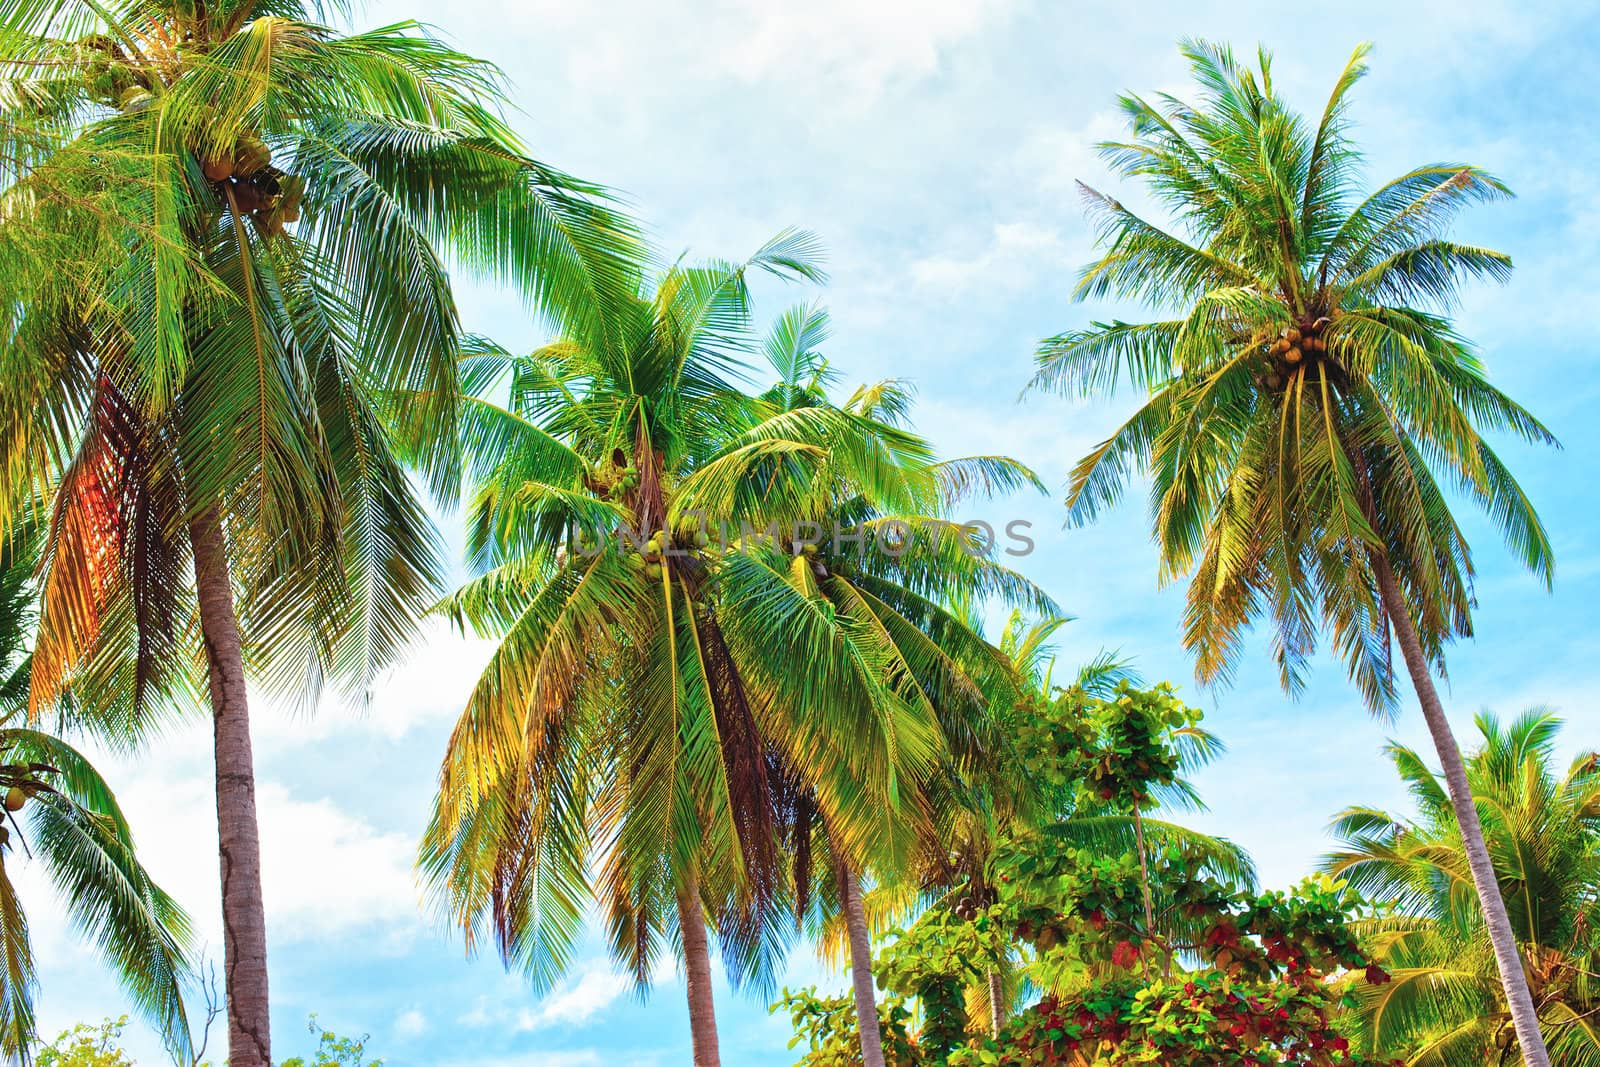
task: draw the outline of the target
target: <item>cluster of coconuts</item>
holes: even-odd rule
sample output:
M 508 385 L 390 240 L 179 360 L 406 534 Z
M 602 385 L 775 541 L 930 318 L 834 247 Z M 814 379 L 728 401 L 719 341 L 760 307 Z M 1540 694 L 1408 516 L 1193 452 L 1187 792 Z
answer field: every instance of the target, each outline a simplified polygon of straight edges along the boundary
M 981 910 L 991 903 L 995 895 L 991 889 L 986 895 L 978 897 L 965 895 L 960 898 L 953 909 L 954 914 L 963 921 L 972 922 L 977 918 Z M 986 900 L 984 896 L 991 898 Z
M 93 34 L 79 40 L 77 46 L 90 54 L 85 62 L 88 95 L 98 103 L 129 113 L 143 110 L 153 102 L 154 98 L 149 88 L 113 38 L 102 34 Z
M 1328 349 L 1323 334 L 1331 319 L 1322 317 L 1315 320 L 1292 325 L 1283 329 L 1278 336 L 1267 348 L 1270 364 L 1263 381 L 1269 389 L 1280 389 L 1287 383 L 1302 364 L 1313 362 Z
M 711 546 L 709 534 L 702 528 L 689 537 L 678 539 L 663 530 L 653 533 L 647 541 L 642 555 L 630 553 L 627 557 L 630 566 L 637 570 L 642 570 L 646 578 L 652 581 L 660 581 L 668 564 L 667 552 L 669 548 L 675 553 L 674 559 L 696 558 L 713 555 L 718 551 Z
M 299 220 L 304 189 L 304 180 L 272 166 L 270 148 L 257 137 L 248 134 L 238 140 L 231 151 L 201 160 L 202 169 L 207 179 L 216 185 L 220 194 L 230 192 L 238 213 L 251 215 L 262 232 L 270 236 L 282 235 L 285 225 Z
M 624 451 L 620 447 L 612 450 L 609 460 L 595 463 L 584 472 L 584 483 L 590 491 L 604 498 L 619 500 L 638 487 L 640 480 L 638 468 L 632 464 Z

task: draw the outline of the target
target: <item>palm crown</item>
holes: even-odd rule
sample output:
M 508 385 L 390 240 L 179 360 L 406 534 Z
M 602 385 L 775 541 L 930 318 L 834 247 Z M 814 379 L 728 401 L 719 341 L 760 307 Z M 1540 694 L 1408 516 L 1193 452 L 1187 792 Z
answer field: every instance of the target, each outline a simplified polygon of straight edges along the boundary
M 896 388 L 865 389 L 843 407 L 826 402 L 816 348 L 827 327 L 820 313 L 799 308 L 782 317 L 764 347 L 781 381 L 758 398 L 737 389 L 749 307 L 744 274 L 754 268 L 815 277 L 809 239 L 785 233 L 744 264 L 677 265 L 615 316 L 610 334 L 561 340 L 524 360 L 493 352 L 471 359 L 463 380 L 485 385 L 509 372 L 509 406 L 478 396 L 466 402 L 463 422 L 479 461 L 471 520 L 472 551 L 485 572 L 447 601 L 453 616 L 501 640 L 452 738 L 423 864 L 468 929 L 490 917 L 507 957 L 547 977 L 562 963 L 578 928 L 593 848 L 616 953 L 642 981 L 660 944 L 673 887 L 692 875 L 719 922 L 734 978 L 770 958 L 773 904 L 788 894 L 777 860 L 796 802 L 815 803 L 837 846 L 859 868 L 905 846 L 915 787 L 943 767 L 944 736 L 936 694 L 956 685 L 977 693 L 965 672 L 982 641 L 952 652 L 927 634 L 955 621 L 928 596 L 953 555 L 977 589 L 1021 594 L 1032 586 L 945 538 L 909 538 L 893 560 L 834 542 L 834 527 L 937 514 L 953 492 L 979 482 L 1011 484 L 1032 477 L 1004 460 L 936 463 L 926 443 L 882 416 L 904 399 Z M 642 531 L 649 543 L 619 552 L 623 531 Z M 811 548 L 792 539 L 800 521 L 814 523 Z
M 34 702 L 48 701 L 87 652 L 137 630 L 141 656 L 130 692 L 141 702 L 182 630 L 181 520 L 208 505 L 224 514 L 255 653 L 286 682 L 330 674 L 361 684 L 399 644 L 442 570 L 432 533 L 399 464 L 415 458 L 441 490 L 454 484 L 459 325 L 442 254 L 521 288 L 536 308 L 564 322 L 626 279 L 632 231 L 584 185 L 527 157 L 513 133 L 480 103 L 499 75 L 406 23 L 344 36 L 317 21 L 343 4 L 136 2 L 5 5 L 0 23 L 0 107 L 7 139 L 0 151 L 6 230 L 0 241 L 7 313 L 1 495 L 14 500 L 61 468 Z
M 1508 257 L 1447 238 L 1449 224 L 1464 205 L 1509 194 L 1498 180 L 1474 166 L 1442 163 L 1417 167 L 1362 197 L 1355 191 L 1360 155 L 1346 135 L 1347 93 L 1365 72 L 1363 47 L 1350 59 L 1317 123 L 1307 123 L 1276 95 L 1267 54 L 1253 72 L 1222 48 L 1192 41 L 1184 46 L 1205 96 L 1198 107 L 1164 95 L 1155 104 L 1129 94 L 1122 102 L 1134 136 L 1101 148 L 1116 171 L 1141 181 L 1182 230 L 1164 230 L 1108 196 L 1083 187 L 1108 251 L 1081 274 L 1080 295 L 1137 298 L 1174 312 L 1163 321 L 1100 323 L 1044 342 L 1036 386 L 1093 391 L 1125 381 L 1150 393 L 1147 402 L 1074 470 L 1069 499 L 1072 516 L 1083 520 L 1115 501 L 1135 468 L 1152 472 L 1151 511 L 1165 579 L 1191 574 L 1185 632 L 1203 681 L 1231 674 L 1244 630 L 1259 613 L 1270 616 L 1284 685 L 1296 689 L 1323 621 L 1370 705 L 1384 709 L 1394 700 L 1386 621 L 1370 559 L 1374 549 L 1391 562 L 1429 656 L 1439 662 L 1444 641 L 1470 632 L 1472 556 L 1439 482 L 1442 476 L 1483 507 L 1527 566 L 1549 581 L 1553 561 L 1546 533 L 1524 494 L 1482 435 L 1490 429 L 1550 443 L 1548 430 L 1488 382 L 1473 348 L 1442 317 L 1464 281 L 1508 277 Z

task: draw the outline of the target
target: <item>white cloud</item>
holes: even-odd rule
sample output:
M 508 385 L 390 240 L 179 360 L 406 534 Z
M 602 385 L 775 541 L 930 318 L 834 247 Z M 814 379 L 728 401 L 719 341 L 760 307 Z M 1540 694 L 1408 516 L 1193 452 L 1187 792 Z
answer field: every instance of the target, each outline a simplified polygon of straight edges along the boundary
M 1027 222 L 996 223 L 985 244 L 972 251 L 940 253 L 914 260 L 909 267 L 912 279 L 919 286 L 949 292 L 970 292 L 976 289 L 1010 288 L 1027 283 L 1043 270 L 1060 270 L 1067 247 L 1058 233 Z
M 990 0 L 815 0 L 807 4 L 723 4 L 730 47 L 708 51 L 736 76 L 753 81 L 782 77 L 801 69 L 812 77 L 841 82 L 853 92 L 877 93 L 891 78 L 932 74 L 947 47 L 975 33 L 1002 16 L 1011 5 Z
M 620 83 L 654 84 L 661 79 L 678 85 L 724 81 L 780 85 L 790 94 L 825 93 L 849 107 L 876 95 L 892 80 L 934 74 L 948 50 L 1008 16 L 1017 5 L 1006 0 L 815 0 L 807 5 L 723 0 L 704 5 L 640 4 L 626 0 L 603 0 L 585 5 L 536 0 L 516 4 L 498 2 L 461 4 L 460 23 L 493 26 L 493 39 L 481 42 L 492 54 L 518 38 L 541 41 L 558 35 L 565 43 L 566 80 L 591 92 L 612 91 Z M 372 17 L 415 13 L 393 1 Z
M 396 1020 L 394 1026 L 394 1031 L 398 1036 L 411 1038 L 422 1035 L 428 1028 L 428 1019 L 420 1010 L 413 1008 L 401 1014 Z
M 406 834 L 378 831 L 366 819 L 324 798 L 304 799 L 281 781 L 259 781 L 257 801 L 262 840 L 263 890 L 273 942 L 328 938 L 357 929 L 385 923 L 391 934 L 412 933 L 421 926 L 418 895 L 412 873 L 414 841 Z M 162 779 L 137 777 L 122 789 L 120 797 L 137 833 L 141 856 L 163 886 L 195 914 L 205 938 L 213 947 L 222 944 L 215 863 L 204 858 L 214 854 L 216 835 L 214 796 L 209 779 L 200 773 Z
M 531 1008 L 519 1011 L 515 1027 L 520 1031 L 531 1031 L 554 1025 L 570 1026 L 582 1024 L 598 1014 L 624 995 L 628 987 L 628 980 L 610 970 L 603 962 L 593 961 L 575 975 L 563 982 Z

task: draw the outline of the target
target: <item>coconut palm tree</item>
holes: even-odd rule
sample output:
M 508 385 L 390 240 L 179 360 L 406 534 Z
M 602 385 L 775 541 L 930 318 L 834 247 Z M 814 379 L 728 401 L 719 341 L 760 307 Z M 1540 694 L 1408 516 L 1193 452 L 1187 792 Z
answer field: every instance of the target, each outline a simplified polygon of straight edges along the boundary
M 1348 91 L 1365 74 L 1365 46 L 1346 65 L 1320 118 L 1308 123 L 1277 95 L 1267 54 L 1253 72 L 1218 45 L 1184 44 L 1203 94 L 1202 104 L 1124 97 L 1132 139 L 1101 146 L 1113 168 L 1144 183 L 1177 220 L 1178 230 L 1164 229 L 1101 192 L 1083 190 L 1107 251 L 1082 273 L 1078 294 L 1144 300 L 1171 314 L 1162 321 L 1100 323 L 1043 342 L 1036 387 L 1097 393 L 1125 380 L 1150 394 L 1138 411 L 1074 469 L 1068 502 L 1071 518 L 1085 521 L 1116 501 L 1135 469 L 1152 477 L 1151 515 L 1163 582 L 1191 574 L 1184 632 L 1203 683 L 1229 679 L 1240 655 L 1244 631 L 1261 613 L 1270 616 L 1282 684 L 1298 692 L 1320 630 L 1327 630 L 1371 709 L 1388 710 L 1395 700 L 1390 640 L 1398 644 L 1445 772 L 1524 1057 L 1540 1067 L 1548 1063 L 1514 937 L 1482 838 L 1460 756 L 1432 678 L 1449 640 L 1471 633 L 1472 554 L 1438 481 L 1443 475 L 1488 513 L 1521 562 L 1548 584 L 1553 564 L 1550 543 L 1528 499 L 1481 434 L 1499 429 L 1542 444 L 1553 440 L 1542 424 L 1488 383 L 1477 354 L 1444 317 L 1465 281 L 1508 277 L 1507 256 L 1448 239 L 1449 222 L 1466 205 L 1507 195 L 1500 181 L 1472 165 L 1427 164 L 1357 197 L 1355 171 L 1361 156 L 1347 133 Z
M 986 644 L 972 620 L 946 605 L 996 599 L 1042 611 L 1056 610 L 1042 591 L 995 561 L 979 527 L 966 527 L 949 516 L 967 495 L 1042 486 L 1031 471 L 1004 456 L 976 456 L 921 465 L 914 511 L 884 512 L 848 478 L 838 477 L 828 506 L 802 518 L 816 532 L 814 542 L 799 545 L 807 565 L 790 567 L 790 583 L 820 609 L 838 618 L 858 617 L 882 631 L 895 671 L 904 673 L 915 685 L 909 692 L 936 716 L 947 747 L 947 764 L 930 779 L 902 786 L 918 793 L 918 802 L 907 809 L 907 826 L 921 843 L 942 837 L 943 813 L 955 811 L 950 780 L 973 772 L 1002 741 L 988 714 L 988 702 L 1015 688 L 1010 663 L 998 648 Z M 826 820 L 815 819 L 816 794 L 802 789 L 795 798 L 785 836 L 792 850 L 796 914 L 815 923 L 836 915 L 847 946 L 864 1065 L 882 1067 L 884 1059 L 872 970 L 872 938 L 862 879 L 865 870 L 890 892 L 913 865 L 919 843 L 907 854 L 886 834 L 863 866 L 862 854 L 832 840 Z M 795 307 L 781 317 L 762 350 L 778 380 L 758 400 L 758 410 L 778 413 L 833 406 L 826 387 L 836 379 L 820 353 L 828 322 L 821 310 Z M 913 393 L 906 383 L 890 380 L 859 388 L 842 404 L 845 414 L 906 427 Z M 877 550 L 864 552 L 859 535 L 869 536 Z M 798 781 L 807 777 L 797 768 L 788 777 Z
M 916 515 L 961 468 L 937 465 L 924 441 L 857 405 L 805 402 L 798 372 L 767 397 L 749 397 L 733 387 L 734 358 L 750 351 L 745 273 L 757 267 L 815 278 L 808 238 L 786 233 L 745 263 L 672 268 L 641 298 L 611 317 L 612 335 L 564 339 L 523 360 L 485 355 L 465 375 L 476 382 L 510 369 L 509 405 L 469 400 L 465 421 L 479 457 L 471 549 L 485 572 L 448 601 L 455 618 L 501 641 L 452 738 L 421 865 L 455 920 L 475 939 L 492 916 L 502 954 L 546 982 L 566 963 L 591 888 L 607 911 L 613 953 L 642 985 L 673 926 L 685 958 L 696 1063 L 717 1062 L 705 920 L 714 919 L 730 978 L 759 981 L 781 951 L 785 885 L 777 841 L 801 804 L 855 871 L 907 847 L 919 784 L 943 768 L 942 724 L 924 686 L 930 675 L 954 672 L 950 655 L 907 628 L 928 625 L 921 594 L 857 585 L 846 595 L 827 560 L 847 532 L 823 525 L 846 493 L 892 514 Z M 779 320 L 791 350 L 819 337 L 820 320 L 801 311 Z M 988 587 L 1023 584 L 992 564 L 961 563 Z
M 857 475 L 868 484 L 893 485 L 895 462 L 864 429 L 829 411 L 760 420 L 729 379 L 748 321 L 747 270 L 817 278 L 810 238 L 788 232 L 741 264 L 676 265 L 645 291 L 525 359 L 490 350 L 467 361 L 463 427 L 476 486 L 469 523 L 471 556 L 482 572 L 446 602 L 452 618 L 500 641 L 453 734 L 442 769 L 438 805 L 421 854 L 424 874 L 473 944 L 490 915 L 502 955 L 546 985 L 567 963 L 591 890 L 606 909 L 613 955 L 644 987 L 668 939 L 683 952 L 696 1064 L 718 1063 L 706 925 L 707 906 L 738 894 L 770 900 L 777 890 L 772 806 L 785 784 L 770 773 L 759 719 L 774 705 L 730 631 L 721 593 L 739 576 L 781 601 L 795 598 L 765 561 L 711 543 L 707 519 L 765 529 L 765 518 L 811 493 L 812 459 L 849 437 Z M 829 744 L 853 756 L 868 794 L 832 812 L 860 840 L 870 839 L 877 812 L 890 806 L 887 765 L 931 760 L 932 726 L 906 715 L 850 738 L 794 732 L 791 743 Z M 817 642 L 819 663 L 803 699 L 820 729 L 837 723 L 836 698 L 882 689 L 872 669 L 839 653 L 852 648 L 833 619 L 800 618 L 794 639 Z
M 1393 744 L 1388 753 L 1417 808 L 1413 817 L 1367 807 L 1345 809 L 1332 826 L 1343 847 L 1326 857 L 1322 867 L 1370 899 L 1389 903 L 1392 912 L 1363 923 L 1360 932 L 1394 980 L 1357 989 L 1363 1038 L 1373 1056 L 1402 1058 L 1409 1064 L 1451 1067 L 1501 1062 L 1511 1036 L 1506 1001 L 1474 895 L 1470 870 L 1446 787 L 1418 752 Z M 1508 724 L 1487 713 L 1476 718 L 1483 744 L 1466 759 L 1467 773 L 1552 1060 L 1563 1067 L 1600 1064 L 1600 1038 L 1591 1021 L 1600 1007 L 1600 940 L 1596 937 L 1595 910 L 1600 892 L 1600 756 L 1583 752 L 1562 772 L 1555 761 L 1561 721 L 1545 709 L 1530 709 Z
M 0 1054 L 17 1063 L 30 1063 L 35 1035 L 37 976 L 26 911 L 13 875 L 26 866 L 37 864 L 57 889 L 75 929 L 92 942 L 118 976 L 134 1004 L 162 1034 L 175 1056 L 188 1057 L 190 1036 L 181 992 L 190 940 L 189 921 L 177 904 L 154 883 L 135 855 L 131 830 L 109 786 L 87 759 L 57 735 L 26 727 L 29 663 L 28 638 L 36 618 L 33 581 L 39 545 L 36 526 L 16 523 L 0 546 L 0 828 Z
M 320 20 L 349 14 L 346 4 L 285 0 L 0 2 L 0 263 L 6 320 L 0 362 L 7 384 L 0 411 L 0 500 L 10 504 L 44 488 L 53 493 L 41 625 L 32 678 L 34 713 L 54 703 L 70 682 L 83 710 L 111 737 L 136 740 L 165 699 L 205 684 L 214 715 L 230 1055 L 234 1067 L 271 1064 L 266 949 L 244 661 L 275 687 L 313 692 L 329 676 L 357 692 L 404 640 L 444 571 L 433 531 L 401 464 L 415 458 L 438 490 L 455 485 L 458 324 L 443 256 L 521 288 L 535 307 L 558 318 L 596 306 L 595 293 L 631 283 L 631 233 L 588 187 L 533 160 L 490 108 L 499 75 L 407 23 L 344 35 Z M 204 680 L 191 676 L 189 650 L 203 650 Z

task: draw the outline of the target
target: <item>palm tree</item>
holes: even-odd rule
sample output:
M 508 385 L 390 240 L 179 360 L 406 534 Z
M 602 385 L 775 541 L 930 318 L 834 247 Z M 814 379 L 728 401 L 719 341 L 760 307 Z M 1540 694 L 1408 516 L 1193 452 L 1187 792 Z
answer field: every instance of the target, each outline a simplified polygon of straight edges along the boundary
M 453 485 L 459 329 L 441 249 L 468 267 L 519 286 L 538 309 L 560 318 L 630 277 L 631 233 L 588 187 L 533 160 L 485 103 L 497 89 L 497 72 L 405 23 L 345 36 L 317 20 L 349 13 L 345 4 L 282 0 L 65 0 L 0 2 L 0 275 L 5 278 L 0 503 L 53 492 L 40 632 L 32 679 L 34 713 L 54 703 L 69 682 L 103 731 L 126 742 L 139 736 L 162 699 L 192 687 L 183 651 L 202 648 L 215 732 L 230 1061 L 236 1067 L 270 1065 L 267 969 L 245 659 L 273 686 L 312 693 L 330 676 L 357 692 L 409 634 L 444 571 L 433 530 L 400 464 L 416 458 L 437 490 Z
M 997 599 L 1047 613 L 1056 607 L 1038 588 L 995 562 L 980 533 L 948 518 L 967 495 L 1042 486 L 1031 471 L 1005 456 L 974 456 L 919 465 L 915 511 L 884 513 L 850 478 L 836 477 L 832 496 L 819 511 L 803 516 L 817 532 L 815 543 L 801 546 L 808 565 L 791 568 L 791 584 L 819 608 L 838 618 L 859 618 L 881 632 L 892 671 L 910 680 L 905 692 L 936 717 L 947 747 L 948 763 L 930 779 L 901 786 L 919 794 L 905 821 L 920 842 L 942 839 L 944 816 L 959 811 L 950 780 L 973 773 L 1001 743 L 988 707 L 993 699 L 1008 699 L 1016 686 L 1011 664 L 1000 650 L 984 642 L 975 622 L 945 605 Z M 786 837 L 792 848 L 797 914 L 804 921 L 815 902 L 818 923 L 836 915 L 847 944 L 863 1062 L 868 1067 L 883 1067 L 884 1059 L 872 970 L 872 922 L 864 902 L 862 854 L 834 841 L 825 820 L 814 820 L 815 794 L 804 790 L 797 797 Z M 833 406 L 825 388 L 836 379 L 819 351 L 828 323 L 821 310 L 795 307 L 781 317 L 762 350 L 778 379 L 759 400 L 761 410 L 776 414 Z M 858 388 L 841 407 L 845 414 L 904 428 L 913 395 L 907 383 L 890 380 Z M 895 896 L 895 883 L 912 867 L 916 855 L 894 846 L 900 835 L 884 835 L 869 855 L 880 885 Z M 840 531 L 864 533 L 895 550 L 867 552 Z M 807 777 L 802 769 L 790 770 L 792 781 Z M 822 875 L 822 886 L 811 885 L 812 875 Z
M 1461 1067 L 1499 1061 L 1508 1044 L 1506 1001 L 1475 902 L 1469 866 L 1446 787 L 1417 752 L 1394 744 L 1388 754 L 1416 804 L 1417 816 L 1408 818 L 1365 806 L 1341 811 L 1332 827 L 1343 846 L 1324 860 L 1323 868 L 1369 898 L 1391 904 L 1391 914 L 1364 922 L 1361 932 L 1394 980 L 1361 988 L 1358 1014 L 1368 1048 L 1377 1057 L 1403 1057 L 1407 1064 Z M 1555 764 L 1560 720 L 1544 709 L 1531 709 L 1506 725 L 1487 713 L 1476 719 L 1484 744 L 1466 760 L 1468 778 L 1518 943 L 1552 1061 L 1564 1067 L 1600 1064 L 1600 1036 L 1591 1023 L 1600 1005 L 1600 940 L 1596 936 L 1594 911 L 1600 886 L 1600 756 L 1584 752 L 1561 774 Z
M 26 715 L 30 663 L 27 639 L 35 620 L 33 579 L 40 546 L 36 528 L 22 521 L 0 545 L 0 836 L 0 1054 L 22 1064 L 30 1061 L 35 1034 L 37 978 L 26 913 L 12 876 L 25 860 L 38 863 L 56 888 L 75 928 L 97 947 L 141 1013 L 161 1032 L 176 1057 L 188 1057 L 190 1037 L 181 991 L 190 939 L 189 921 L 177 904 L 155 884 L 136 857 L 130 828 L 108 784 L 81 754 L 54 734 L 17 725 Z
M 744 534 L 790 517 L 825 484 L 821 469 L 836 464 L 862 484 L 890 494 L 903 479 L 897 452 L 916 443 L 825 408 L 763 418 L 728 379 L 746 339 L 748 270 L 818 278 L 810 238 L 786 232 L 743 264 L 675 265 L 648 292 L 618 303 L 527 359 L 491 350 L 468 361 L 463 426 L 476 485 L 469 525 L 471 555 L 483 572 L 447 601 L 451 617 L 501 641 L 450 738 L 436 812 L 421 854 L 425 876 L 473 944 L 490 915 L 502 955 L 545 985 L 566 965 L 592 887 L 607 913 L 613 956 L 645 987 L 663 942 L 675 936 L 685 961 L 696 1064 L 718 1063 L 705 926 L 708 907 L 723 918 L 728 899 L 755 901 L 746 912 L 761 915 L 779 891 L 774 835 L 787 784 L 768 764 L 774 736 L 803 767 L 823 753 L 846 764 L 856 792 L 827 791 L 822 802 L 830 822 L 856 842 L 870 841 L 895 802 L 892 781 L 933 760 L 937 728 L 911 708 L 883 708 L 895 696 L 847 621 L 821 617 L 786 581 L 790 549 Z M 763 928 L 736 923 L 721 930 L 729 960 L 758 959 Z M 772 677 L 780 648 L 807 648 L 811 669 L 804 680 Z M 707 521 L 732 525 L 734 543 L 712 545 Z M 860 706 L 884 712 L 875 721 L 855 713 Z
M 1346 128 L 1349 89 L 1365 74 L 1365 46 L 1351 58 L 1318 122 L 1309 125 L 1277 96 L 1265 52 L 1257 74 L 1218 46 L 1191 41 L 1183 46 L 1205 95 L 1201 105 L 1123 97 L 1133 139 L 1101 147 L 1113 167 L 1146 183 L 1187 233 L 1170 233 L 1099 192 L 1083 190 L 1108 249 L 1080 277 L 1079 295 L 1140 298 L 1173 313 L 1164 321 L 1099 323 L 1043 342 L 1035 385 L 1060 390 L 1107 391 L 1123 378 L 1150 394 L 1143 406 L 1074 470 L 1068 503 L 1071 517 L 1084 521 L 1114 502 L 1136 468 L 1152 476 L 1151 515 L 1164 581 L 1191 574 L 1184 632 L 1203 683 L 1231 677 L 1246 629 L 1260 613 L 1271 617 L 1282 684 L 1297 692 L 1321 628 L 1326 628 L 1371 709 L 1384 711 L 1395 702 L 1390 636 L 1398 643 L 1443 767 L 1525 1059 L 1538 1067 L 1549 1062 L 1457 748 L 1431 675 L 1448 641 L 1471 632 L 1472 555 L 1436 477 L 1443 474 L 1487 511 L 1523 564 L 1549 583 L 1553 564 L 1550 543 L 1528 499 L 1480 433 L 1501 429 L 1542 444 L 1553 440 L 1538 421 L 1487 382 L 1479 357 L 1444 317 L 1464 281 L 1507 278 L 1511 261 L 1500 253 L 1448 240 L 1447 226 L 1462 206 L 1507 195 L 1502 183 L 1474 166 L 1426 164 L 1357 199 L 1354 174 L 1360 158 Z

